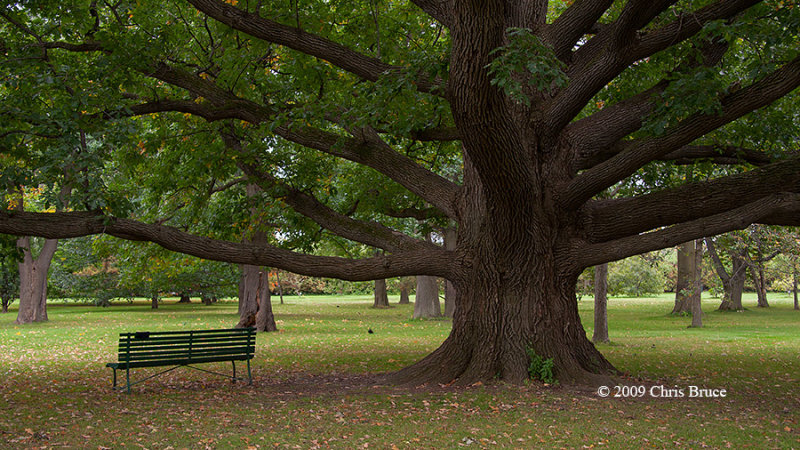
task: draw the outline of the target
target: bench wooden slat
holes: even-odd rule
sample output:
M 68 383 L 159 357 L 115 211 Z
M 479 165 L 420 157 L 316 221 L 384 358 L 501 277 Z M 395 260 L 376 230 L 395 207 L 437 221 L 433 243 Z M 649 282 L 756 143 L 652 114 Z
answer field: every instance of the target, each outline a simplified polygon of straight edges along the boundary
M 131 385 L 129 372 L 131 368 L 166 366 L 188 366 L 201 363 L 230 361 L 234 364 L 233 368 L 234 374 L 232 378 L 235 380 L 235 361 L 247 361 L 249 378 L 251 383 L 249 360 L 255 356 L 255 328 L 236 328 L 232 329 L 201 330 L 157 332 L 136 332 L 120 333 L 118 349 L 118 362 L 106 364 L 114 370 L 114 384 L 116 388 L 116 369 L 125 369 L 126 373 L 128 393 Z
M 133 361 L 147 359 L 173 359 L 194 358 L 198 359 L 210 355 L 239 355 L 243 353 L 242 348 L 207 348 L 203 349 L 192 350 L 191 354 L 185 351 L 165 351 L 143 352 L 127 355 L 121 354 L 119 358 L 119 362 Z M 254 351 L 254 346 L 248 349 L 244 349 L 246 356 L 251 356 Z

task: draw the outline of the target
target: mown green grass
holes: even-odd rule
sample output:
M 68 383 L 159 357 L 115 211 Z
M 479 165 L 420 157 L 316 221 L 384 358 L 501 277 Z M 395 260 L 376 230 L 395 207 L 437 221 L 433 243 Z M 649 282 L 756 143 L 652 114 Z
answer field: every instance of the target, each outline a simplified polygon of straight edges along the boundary
M 0 316 L 0 448 L 328 448 L 489 448 L 585 447 L 634 448 L 647 447 L 800 448 L 800 312 L 792 311 L 789 298 L 773 295 L 770 310 L 756 309 L 754 300 L 746 297 L 746 313 L 713 313 L 717 300 L 705 299 L 704 329 L 687 329 L 691 318 L 669 316 L 671 298 L 611 299 L 609 309 L 611 343 L 599 348 L 627 377 L 620 380 L 624 385 L 660 385 L 687 390 L 690 385 L 728 390 L 725 399 L 601 398 L 593 390 L 559 386 L 493 384 L 461 388 L 446 386 L 387 387 L 373 384 L 371 374 L 402 369 L 436 348 L 449 332 L 449 320 L 410 321 L 413 306 L 399 306 L 386 310 L 372 310 L 370 297 L 287 297 L 286 305 L 273 304 L 280 332 L 259 335 L 253 387 L 183 368 L 135 387 L 132 395 L 111 391 L 111 371 L 103 366 L 114 359 L 118 332 L 229 327 L 236 322 L 236 304 L 224 302 L 209 306 L 166 303 L 155 311 L 145 302 L 101 308 L 63 304 L 49 306 L 50 322 L 23 326 L 14 325 L 15 312 Z M 585 299 L 578 306 L 591 335 L 592 301 Z M 230 365 L 222 364 L 211 369 L 227 372 Z M 139 369 L 134 376 L 144 376 L 148 369 Z

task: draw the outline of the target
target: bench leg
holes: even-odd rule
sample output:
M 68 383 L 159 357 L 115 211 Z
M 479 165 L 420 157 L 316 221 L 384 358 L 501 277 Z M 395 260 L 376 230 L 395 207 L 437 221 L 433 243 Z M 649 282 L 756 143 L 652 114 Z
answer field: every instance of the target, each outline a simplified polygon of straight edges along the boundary
M 248 385 L 252 385 L 252 380 L 250 366 L 250 361 L 248 358 L 247 362 L 248 376 Z
M 236 370 L 235 361 L 233 360 L 231 360 L 232 364 L 233 375 L 232 376 L 232 383 L 235 383 L 236 381 Z
M 127 389 L 127 393 L 130 394 L 131 390 L 131 385 L 130 381 L 129 368 L 126 368 L 126 377 Z
M 116 388 L 117 384 L 117 378 L 116 369 L 114 368 L 112 368 L 113 372 L 113 383 L 112 388 Z

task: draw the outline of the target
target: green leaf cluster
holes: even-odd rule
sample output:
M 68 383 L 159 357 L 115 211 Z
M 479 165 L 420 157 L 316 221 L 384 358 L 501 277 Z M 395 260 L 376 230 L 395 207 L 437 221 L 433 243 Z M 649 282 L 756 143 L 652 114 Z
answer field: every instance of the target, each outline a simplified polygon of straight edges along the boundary
M 531 379 L 538 380 L 548 384 L 557 384 L 558 382 L 554 374 L 554 363 L 553 358 L 545 358 L 539 355 L 529 346 L 525 348 L 530 361 L 528 372 Z
M 517 103 L 531 106 L 531 98 L 528 86 L 538 92 L 548 93 L 557 88 L 565 87 L 569 81 L 565 71 L 566 65 L 556 57 L 552 49 L 542 42 L 540 38 L 534 35 L 530 29 L 524 28 L 511 27 L 506 30 L 509 43 L 493 50 L 490 54 L 496 56 L 486 67 L 492 78 L 490 83 L 499 88 L 509 97 Z

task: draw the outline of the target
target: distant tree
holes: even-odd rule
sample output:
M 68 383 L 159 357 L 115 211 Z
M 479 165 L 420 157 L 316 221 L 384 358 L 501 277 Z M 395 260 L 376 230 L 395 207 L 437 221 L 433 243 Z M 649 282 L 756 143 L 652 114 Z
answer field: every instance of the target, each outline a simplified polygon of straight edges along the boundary
M 728 270 L 723 262 L 723 255 L 721 255 L 717 248 L 718 242 L 726 238 L 706 238 L 705 241 L 712 264 L 722 283 L 723 289 L 723 299 L 718 309 L 722 311 L 740 311 L 744 309 L 742 302 L 742 295 L 746 278 L 746 270 L 747 266 L 744 258 L 743 249 L 726 245 L 726 258 L 730 263 L 731 268 Z
M 600 343 L 609 342 L 608 325 L 607 308 L 608 296 L 607 298 L 608 288 L 608 263 L 604 263 L 594 267 L 594 325 L 592 341 L 596 343 Z
M 387 288 L 386 281 L 385 279 L 378 279 L 374 281 L 374 297 L 373 308 L 388 308 L 389 304 Z
M 416 319 L 423 318 L 432 318 L 441 317 L 441 309 L 439 295 L 439 287 L 437 278 L 430 276 L 416 276 L 416 290 L 414 306 L 414 310 L 412 318 Z
M 16 239 L 6 235 L 0 235 L 0 313 L 7 313 L 10 305 L 13 301 L 18 292 L 19 286 L 19 277 L 18 264 L 21 256 L 16 245 Z

